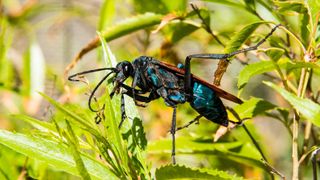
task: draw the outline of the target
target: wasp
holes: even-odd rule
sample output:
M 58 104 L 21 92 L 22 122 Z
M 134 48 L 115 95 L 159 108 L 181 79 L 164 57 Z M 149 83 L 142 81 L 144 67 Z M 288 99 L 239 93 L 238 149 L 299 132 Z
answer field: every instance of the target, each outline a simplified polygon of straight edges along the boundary
M 151 57 L 145 56 L 140 56 L 131 62 L 127 61 L 123 61 L 117 64 L 116 67 L 95 69 L 74 74 L 69 76 L 68 80 L 73 81 L 80 81 L 74 77 L 98 71 L 111 71 L 103 77 L 93 90 L 89 98 L 88 103 L 89 109 L 94 112 L 101 111 L 93 109 L 91 104 L 95 93 L 101 84 L 112 74 L 114 74 L 112 80 L 114 87 L 110 94 L 111 99 L 116 94 L 121 94 L 121 120 L 119 126 L 120 127 L 126 117 L 125 110 L 124 95 L 131 97 L 138 106 L 146 106 L 141 103 L 148 103 L 159 98 L 163 98 L 166 105 L 173 108 L 172 123 L 170 131 L 172 138 L 172 163 L 176 164 L 175 155 L 175 146 L 176 120 L 176 109 L 179 104 L 188 103 L 200 114 L 191 122 L 195 122 L 202 117 L 220 125 L 227 127 L 229 122 L 236 123 L 229 120 L 226 108 L 219 97 L 241 104 L 242 100 L 235 96 L 214 85 L 207 82 L 191 73 L 191 67 L 190 63 L 192 59 L 212 59 L 217 60 L 230 58 L 237 54 L 255 50 L 281 25 L 276 25 L 265 37 L 255 45 L 226 54 L 195 54 L 187 56 L 183 65 L 174 66 Z M 129 78 L 133 78 L 132 82 L 130 86 L 124 83 Z

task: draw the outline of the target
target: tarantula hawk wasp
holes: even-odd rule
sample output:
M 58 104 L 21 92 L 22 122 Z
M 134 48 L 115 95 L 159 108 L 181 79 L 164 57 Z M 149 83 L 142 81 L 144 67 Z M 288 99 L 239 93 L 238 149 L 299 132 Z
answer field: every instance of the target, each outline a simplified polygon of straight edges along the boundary
M 202 116 L 213 122 L 227 127 L 229 122 L 233 122 L 228 119 L 226 108 L 219 97 L 241 104 L 242 100 L 212 84 L 211 84 L 192 74 L 191 69 L 190 61 L 195 58 L 202 59 L 215 59 L 213 60 L 227 59 L 237 54 L 255 50 L 271 36 L 276 29 L 281 25 L 279 24 L 274 27 L 269 34 L 268 34 L 260 41 L 256 45 L 226 54 L 193 54 L 186 57 L 184 66 L 182 65 L 174 66 L 160 61 L 152 57 L 142 56 L 136 58 L 133 62 L 123 61 L 119 63 L 115 67 L 95 69 L 74 74 L 69 76 L 68 80 L 73 81 L 80 81 L 74 77 L 98 71 L 111 71 L 103 77 L 93 90 L 89 98 L 88 103 L 89 109 L 94 112 L 101 111 L 93 109 L 91 105 L 95 93 L 101 84 L 112 74 L 115 74 L 112 80 L 114 87 L 110 95 L 111 98 L 121 90 L 121 112 L 122 114 L 119 129 L 126 117 L 125 112 L 124 94 L 134 99 L 136 105 L 142 106 L 138 103 L 148 103 L 160 97 L 164 99 L 166 105 L 173 108 L 172 123 L 170 131 L 172 135 L 172 160 L 175 165 L 175 142 L 176 122 L 176 109 L 178 104 L 182 104 L 187 102 L 200 114 L 190 123 L 198 121 Z M 130 86 L 124 83 L 129 77 L 134 78 Z

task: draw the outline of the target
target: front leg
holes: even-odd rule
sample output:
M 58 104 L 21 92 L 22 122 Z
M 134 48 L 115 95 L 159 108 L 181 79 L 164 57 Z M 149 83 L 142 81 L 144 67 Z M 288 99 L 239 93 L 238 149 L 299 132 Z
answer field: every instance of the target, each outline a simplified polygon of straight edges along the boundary
M 175 153 L 175 140 L 176 124 L 176 106 L 173 107 L 173 112 L 172 121 L 171 128 L 170 132 L 172 136 L 172 152 L 171 157 L 172 155 L 172 160 L 173 164 L 176 164 Z
M 125 111 L 125 104 L 124 97 L 124 93 L 121 93 L 121 104 L 120 108 L 121 112 L 121 120 L 118 127 L 120 129 L 124 121 L 127 117 Z
M 133 78 L 133 80 L 131 85 L 132 91 L 131 89 L 132 94 L 131 92 L 131 98 L 132 96 L 134 103 L 135 101 L 135 105 L 142 107 L 146 107 L 144 105 L 140 104 L 136 101 L 136 97 L 135 93 L 136 95 L 135 87 L 137 86 L 139 74 L 141 73 L 139 70 L 135 72 Z M 140 79 L 141 82 L 139 82 L 145 84 L 145 82 Z M 143 88 L 142 92 L 144 90 Z
M 131 87 L 125 84 L 121 84 L 121 87 L 125 89 L 126 91 L 123 93 L 125 94 L 132 98 L 134 98 L 138 101 L 147 103 L 158 98 L 159 98 L 159 96 L 156 92 L 152 90 L 149 95 L 148 97 L 144 96 L 141 96 L 141 94 L 145 94 L 148 92 L 143 90 L 138 90 Z
M 126 85 L 122 84 L 122 87 L 125 88 L 125 91 L 121 93 L 121 120 L 119 126 L 118 125 L 119 129 L 120 129 L 124 121 L 127 117 L 125 111 L 125 104 L 124 95 L 128 95 L 129 97 L 133 98 L 133 93 L 131 92 L 135 91 L 136 95 L 134 96 L 136 99 L 136 101 L 147 103 L 155 99 L 159 98 L 159 96 L 158 95 L 154 93 L 150 93 L 149 97 L 147 97 L 139 95 L 137 94 L 141 93 L 140 91 L 132 88 Z

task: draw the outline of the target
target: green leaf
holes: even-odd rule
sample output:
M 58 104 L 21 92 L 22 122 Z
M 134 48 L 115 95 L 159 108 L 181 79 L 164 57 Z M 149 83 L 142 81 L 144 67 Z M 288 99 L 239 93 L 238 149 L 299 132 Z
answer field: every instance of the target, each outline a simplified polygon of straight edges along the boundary
M 105 0 L 102 5 L 100 11 L 99 21 L 98 30 L 102 30 L 111 25 L 113 20 L 114 14 L 116 8 L 115 7 L 115 1 L 113 0 Z
M 294 70 L 295 69 L 308 68 L 312 68 L 314 71 L 319 73 L 320 67 L 320 66 L 312 62 L 300 62 L 302 61 L 297 62 L 293 62 L 288 60 L 283 60 L 285 61 L 279 61 L 278 63 L 281 68 L 286 70 L 287 72 L 288 73 Z
M 141 14 L 124 20 L 117 24 L 101 32 L 102 36 L 106 41 L 110 41 L 115 39 L 129 34 L 133 32 L 151 27 L 160 23 L 163 17 L 163 15 L 151 13 L 144 13 L 146 14 Z M 77 61 L 83 56 L 90 51 L 94 49 L 100 45 L 100 43 L 99 38 L 96 37 L 91 41 L 83 48 L 77 54 L 74 60 L 75 61 Z M 73 65 L 73 61 L 67 69 L 66 72 L 68 72 Z
M 176 152 L 179 156 L 179 154 L 189 154 L 194 155 L 201 154 L 206 156 L 211 155 L 222 157 L 240 163 L 259 167 L 263 169 L 265 168 L 264 164 L 260 161 L 261 157 L 259 153 L 252 144 L 248 143 L 236 142 L 229 142 L 213 143 L 212 139 L 208 140 L 194 139 L 184 137 L 180 137 L 176 139 Z M 166 139 L 164 140 L 154 141 L 148 144 L 148 148 L 147 149 L 149 154 L 158 154 L 167 153 L 167 154 L 171 153 L 172 144 L 171 139 Z
M 79 149 L 79 143 L 78 138 L 75 134 L 71 127 L 69 122 L 67 121 L 66 121 L 68 133 L 69 134 L 65 136 L 68 141 L 69 145 L 69 148 L 76 164 L 78 171 L 82 178 L 88 180 L 86 179 L 90 180 L 91 179 L 89 174 L 85 166 L 80 154 Z
M 165 4 L 167 11 L 168 9 L 168 13 L 173 12 L 178 12 L 176 11 L 184 12 L 186 10 L 187 4 L 187 0 L 171 1 L 173 0 L 160 0 Z
M 280 94 L 281 94 L 283 98 L 284 98 L 298 111 L 308 120 L 310 121 L 317 126 L 320 126 L 320 106 L 314 102 L 308 99 L 305 99 L 298 97 L 297 96 L 274 84 L 270 82 L 263 82 L 267 85 L 271 87 L 275 90 Z
M 173 43 L 176 43 L 183 38 L 187 36 L 198 29 L 200 28 L 192 24 L 190 24 L 183 22 L 179 22 L 177 23 L 173 23 L 168 26 L 165 28 L 163 30 L 168 39 Z
M 128 153 L 127 148 L 122 138 L 121 139 L 121 134 L 119 128 L 118 129 L 119 122 L 118 118 L 116 118 L 115 112 L 115 108 L 121 107 L 117 105 L 113 106 L 114 105 L 111 100 L 109 95 L 109 91 L 106 89 L 105 103 L 105 107 L 104 114 L 106 118 L 104 122 L 105 127 L 107 127 L 106 130 L 106 136 L 113 149 L 115 153 L 119 153 L 118 154 L 114 155 L 120 159 L 121 159 L 121 164 L 118 164 L 129 173 L 128 160 Z
M 247 10 L 246 6 L 240 3 L 236 3 L 235 1 L 231 0 L 222 0 L 224 1 L 218 0 L 203 0 L 205 1 L 215 3 L 226 5 L 232 7 L 239 9 L 242 9 L 247 11 Z
M 320 13 L 319 9 L 320 11 L 320 1 L 318 0 L 309 0 L 304 2 L 307 3 L 310 9 L 311 16 L 312 20 L 312 23 L 314 26 L 318 24 L 318 22 L 316 22 L 316 16 Z
M 277 60 L 281 55 L 283 51 L 277 48 L 275 49 L 272 48 L 272 51 L 267 50 L 267 54 L 274 60 L 277 61 L 275 65 L 275 61 L 262 61 L 255 63 L 250 64 L 244 67 L 239 74 L 238 83 L 237 85 L 239 89 L 239 94 L 241 94 L 243 89 L 250 79 L 251 78 L 256 75 L 272 71 L 278 66 L 280 67 L 278 68 L 284 69 L 289 73 L 295 69 L 304 68 L 312 68 L 315 72 L 319 72 L 320 68 L 320 66 L 314 63 L 310 62 L 293 62 L 288 59 L 283 59 Z
M 307 8 L 305 7 L 304 3 L 295 1 L 275 1 L 274 3 L 279 7 L 278 10 L 280 12 L 289 12 L 291 11 L 301 13 L 305 13 L 307 12 Z
M 308 26 L 310 22 L 310 18 L 311 18 L 308 12 L 308 8 L 306 7 L 305 3 L 301 2 L 289 1 L 275 1 L 275 3 L 279 8 L 278 7 L 279 12 L 285 15 L 286 15 L 289 13 L 295 12 L 300 14 L 301 15 L 300 26 L 300 30 L 301 38 L 306 46 L 307 46 L 309 36 L 310 32 L 309 30 L 310 26 Z
M 27 96 L 30 96 L 31 88 L 31 59 L 30 52 L 31 54 L 30 48 L 29 50 L 25 52 L 23 59 L 23 63 L 22 80 L 22 93 Z
M 212 150 L 220 149 L 222 150 L 226 150 L 240 147 L 243 144 L 240 142 L 235 142 L 215 143 L 211 143 L 214 141 L 202 141 L 185 137 L 178 137 L 180 138 L 176 138 L 176 147 L 177 152 L 186 153 L 198 152 Z M 172 139 L 164 139 L 166 140 L 151 141 L 153 142 L 149 143 L 147 148 L 149 153 L 171 153 L 171 148 L 172 144 L 170 143 Z
M 254 11 L 256 7 L 255 6 L 255 0 L 244 0 L 244 1 L 246 5 L 248 9 L 249 7 L 249 9 Z
M 112 100 L 110 100 L 109 93 L 113 88 L 112 84 L 109 84 L 105 94 L 106 101 L 105 102 L 105 116 L 110 118 L 106 119 L 105 125 L 107 128 L 107 135 L 108 139 L 113 146 L 115 152 L 119 153 L 119 159 L 121 159 L 121 164 L 118 165 L 123 168 L 128 172 L 133 169 L 132 166 L 134 167 L 135 171 L 141 175 L 142 174 L 147 178 L 149 170 L 146 163 L 145 158 L 143 155 L 143 151 L 146 144 L 146 139 L 139 114 L 137 108 L 135 104 L 131 98 L 125 96 L 125 111 L 128 118 L 123 124 L 120 130 L 119 130 L 118 126 L 120 122 L 119 119 L 121 119 L 121 113 L 122 113 L 120 108 L 121 104 L 119 96 L 115 96 Z M 100 36 L 104 58 L 107 67 L 116 67 L 117 61 L 106 41 Z M 128 150 L 131 154 L 131 157 L 128 156 Z M 122 134 L 121 132 L 127 132 Z M 130 120 L 133 119 L 133 122 Z
M 275 69 L 275 67 L 274 62 L 270 61 L 261 61 L 259 62 L 250 64 L 244 67 L 239 74 L 238 83 L 237 85 L 240 90 L 244 88 L 244 87 L 248 82 L 250 78 L 256 75 L 271 71 Z M 241 91 L 238 92 L 241 93 Z
M 155 0 L 151 3 L 147 0 L 134 0 L 133 3 L 135 10 L 135 11 L 140 13 L 153 12 L 161 14 L 165 14 L 168 13 L 168 10 L 165 4 L 160 0 Z
M 273 48 L 268 48 L 265 50 L 264 50 L 267 55 L 269 56 L 272 61 L 277 62 L 282 56 L 285 52 L 284 50 L 280 48 L 272 47 Z
M 237 180 L 244 179 L 233 175 L 231 175 L 226 172 L 217 170 L 200 168 L 190 168 L 185 166 L 175 165 L 169 165 L 156 169 L 155 175 L 157 180 L 172 179 L 228 179 Z
M 103 54 L 104 60 L 107 68 L 108 67 L 115 67 L 117 65 L 117 61 L 116 57 L 115 57 L 106 41 L 102 36 L 101 33 L 98 32 L 99 40 L 100 38 Z
M 161 14 L 166 14 L 174 12 L 180 11 L 184 12 L 186 9 L 187 1 L 185 0 L 176 1 L 168 0 L 153 0 L 151 4 L 150 1 L 146 0 L 134 0 L 134 2 L 133 4 L 137 12 L 143 13 L 148 12 L 153 12 Z
M 39 93 L 38 95 L 37 92 L 43 92 L 44 90 L 45 74 L 45 61 L 44 56 L 40 47 L 36 42 L 32 42 L 24 58 L 23 77 L 23 91 L 26 95 L 32 97 L 30 98 L 40 99 Z
M 242 45 L 258 27 L 259 26 L 262 24 L 265 24 L 269 22 L 259 21 L 261 22 L 256 22 L 248 25 L 241 29 L 237 34 L 233 35 L 231 39 L 226 46 L 224 50 L 225 53 L 230 53 L 235 51 L 239 49 Z
M 128 155 L 127 148 L 121 136 L 121 135 L 120 131 L 118 127 L 120 116 L 121 118 L 121 113 L 119 108 L 120 106 L 120 101 L 114 101 L 116 100 L 111 101 L 109 94 L 109 89 L 111 89 L 112 84 L 109 84 L 107 89 L 106 87 L 105 92 L 105 99 L 104 103 L 105 107 L 104 114 L 106 118 L 104 122 L 103 122 L 105 127 L 107 127 L 105 135 L 112 146 L 113 151 L 118 154 L 114 155 L 117 157 L 121 160 L 121 164 L 118 164 L 127 172 L 129 172 L 128 161 Z M 117 62 L 115 57 L 111 51 L 111 50 L 107 44 L 107 42 L 103 39 L 101 35 L 99 34 L 100 39 L 104 56 L 104 59 L 108 67 L 115 67 L 115 66 Z
M 69 173 L 79 176 L 79 172 L 77 170 L 76 165 L 74 161 L 71 153 L 66 146 L 61 143 L 59 143 L 41 138 L 40 137 L 30 136 L 18 133 L 14 133 L 4 130 L 0 130 L 0 143 L 11 148 L 16 151 L 27 156 L 41 160 L 45 162 L 56 169 L 62 170 Z M 88 172 L 92 177 L 99 179 L 118 179 L 109 169 L 109 168 L 97 160 L 82 154 L 81 157 Z
M 18 153 L 14 151 L 8 147 L 0 143 L 0 179 L 7 179 L 5 180 L 14 179 L 18 179 L 20 173 L 21 173 L 17 167 L 22 167 L 24 163 L 25 159 L 25 156 Z M 11 163 L 10 164 L 10 165 L 7 164 Z
M 43 121 L 41 121 L 37 119 L 24 115 L 20 114 L 22 115 L 12 115 L 13 118 L 17 119 L 22 120 L 30 124 L 34 127 L 40 130 L 41 131 L 45 131 L 50 132 L 48 131 L 55 132 L 56 132 L 55 126 L 53 124 Z
M 95 127 L 96 127 L 95 124 L 89 122 L 92 122 L 89 120 L 87 120 L 82 117 L 81 117 L 65 107 L 57 102 L 53 99 L 46 95 L 42 93 L 40 93 L 43 97 L 53 105 L 59 110 L 65 114 L 66 115 L 70 117 L 68 120 L 73 123 L 77 124 L 82 128 L 86 129 L 88 131 L 97 138 L 101 138 L 101 136 L 100 134 Z
M 0 34 L 0 75 L 1 73 L 0 80 L 0 87 L 5 87 L 3 88 L 12 89 L 15 85 L 16 87 L 15 81 L 15 77 L 17 73 L 15 72 L 13 64 L 9 60 L 7 57 L 7 53 L 10 48 L 12 42 L 13 36 L 13 32 L 9 30 L 8 21 L 7 23 L 6 18 L 1 18 L 0 21 L 0 27 L 1 25 Z
M 199 12 L 204 21 L 204 23 L 205 23 L 210 26 L 211 22 L 211 16 L 210 16 L 212 12 L 211 12 L 207 9 L 199 9 L 200 12 Z M 200 18 L 199 17 L 195 11 L 193 11 L 188 14 L 190 15 L 196 15 L 196 18 Z
M 162 19 L 163 16 L 158 14 L 150 13 L 146 13 L 144 14 L 138 15 L 131 18 L 129 18 L 101 32 L 106 41 L 110 41 L 117 38 L 138 30 L 147 28 L 160 23 Z M 151 3 L 146 3 L 149 4 Z
M 241 119 L 249 118 L 250 119 L 258 115 L 263 114 L 267 111 L 273 109 L 277 107 L 273 104 L 269 102 L 259 98 L 252 97 L 247 101 L 246 101 L 243 103 L 234 107 L 233 109 L 235 110 Z
M 310 17 L 308 13 L 306 11 L 302 16 L 300 22 L 301 22 L 300 25 L 300 32 L 302 41 L 303 41 L 305 46 L 308 46 L 310 33 L 310 27 L 312 26 L 309 26 L 310 21 Z

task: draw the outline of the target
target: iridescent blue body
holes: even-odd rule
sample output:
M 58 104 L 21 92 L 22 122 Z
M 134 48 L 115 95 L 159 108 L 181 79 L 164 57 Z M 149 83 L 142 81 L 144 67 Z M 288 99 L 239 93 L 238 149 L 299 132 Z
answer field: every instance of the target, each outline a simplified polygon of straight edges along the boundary
M 173 107 L 177 105 L 182 103 L 189 102 L 193 109 L 195 109 L 198 113 L 206 118 L 211 121 L 219 124 L 224 126 L 228 126 L 228 121 L 226 109 L 221 100 L 217 95 L 215 91 L 209 87 L 202 83 L 195 80 L 192 81 L 192 97 L 188 101 L 184 89 L 184 80 L 182 75 L 165 66 L 160 62 L 154 58 L 145 56 L 141 56 L 133 61 L 133 66 L 134 72 L 138 72 L 137 86 L 141 88 L 146 90 L 151 93 L 156 93 L 157 97 L 162 97 L 167 105 Z M 182 69 L 183 67 L 179 65 L 178 68 Z M 133 76 L 134 78 L 137 74 L 134 74 Z

